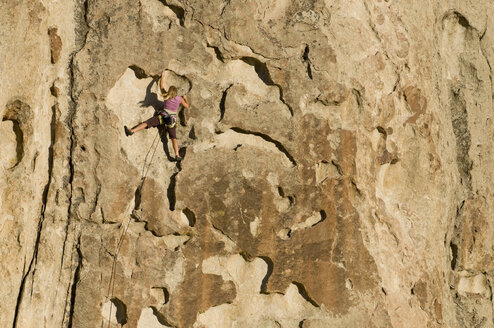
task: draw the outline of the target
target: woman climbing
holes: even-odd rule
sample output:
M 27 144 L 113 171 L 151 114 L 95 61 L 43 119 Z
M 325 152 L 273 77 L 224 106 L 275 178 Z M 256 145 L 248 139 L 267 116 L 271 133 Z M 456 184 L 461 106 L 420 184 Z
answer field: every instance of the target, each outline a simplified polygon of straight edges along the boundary
M 137 132 L 152 127 L 156 127 L 165 124 L 169 137 L 172 141 L 173 148 L 175 153 L 175 160 L 178 161 L 182 160 L 178 151 L 178 143 L 176 137 L 176 121 L 177 111 L 181 103 L 185 108 L 189 108 L 189 104 L 186 95 L 182 96 L 177 95 L 177 88 L 171 85 L 167 92 L 164 88 L 164 77 L 165 73 L 163 71 L 160 82 L 160 89 L 165 101 L 163 110 L 155 115 L 151 118 L 135 127 L 131 129 L 124 125 L 125 135 L 130 136 Z

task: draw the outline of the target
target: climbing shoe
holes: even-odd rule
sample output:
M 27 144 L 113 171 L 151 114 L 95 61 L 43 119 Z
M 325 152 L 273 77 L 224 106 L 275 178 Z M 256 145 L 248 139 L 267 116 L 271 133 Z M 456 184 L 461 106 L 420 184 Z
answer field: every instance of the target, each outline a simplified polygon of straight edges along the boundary
M 179 162 L 180 161 L 183 159 L 181 156 L 176 156 L 175 159 L 175 161 Z
M 134 134 L 127 126 L 124 126 L 124 128 L 126 136 L 130 136 Z

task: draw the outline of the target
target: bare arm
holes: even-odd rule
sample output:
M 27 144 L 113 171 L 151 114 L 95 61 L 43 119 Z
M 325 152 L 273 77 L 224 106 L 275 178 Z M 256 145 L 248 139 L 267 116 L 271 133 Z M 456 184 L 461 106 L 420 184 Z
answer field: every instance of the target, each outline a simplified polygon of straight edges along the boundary
M 181 104 L 182 104 L 184 108 L 189 108 L 189 103 L 186 95 L 185 95 L 181 97 Z
M 161 76 L 160 83 L 160 89 L 162 93 L 165 93 L 164 86 L 164 82 L 165 72 L 164 70 Z

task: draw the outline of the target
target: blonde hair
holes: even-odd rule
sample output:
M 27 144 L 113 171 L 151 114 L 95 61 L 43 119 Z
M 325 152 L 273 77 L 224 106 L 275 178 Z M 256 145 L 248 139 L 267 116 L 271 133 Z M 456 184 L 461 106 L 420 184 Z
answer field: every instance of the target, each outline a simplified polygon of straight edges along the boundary
M 164 100 L 168 100 L 173 98 L 177 96 L 178 91 L 176 87 L 174 86 L 170 86 L 167 92 L 163 92 L 162 94 L 164 98 Z M 164 91 L 163 89 L 162 91 Z

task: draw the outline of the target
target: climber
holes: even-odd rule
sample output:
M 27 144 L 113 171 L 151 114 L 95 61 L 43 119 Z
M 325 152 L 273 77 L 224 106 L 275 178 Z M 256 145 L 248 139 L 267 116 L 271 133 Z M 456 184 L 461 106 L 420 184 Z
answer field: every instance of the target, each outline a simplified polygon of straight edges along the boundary
M 139 131 L 152 127 L 156 127 L 165 124 L 169 137 L 172 141 L 175 156 L 174 160 L 179 161 L 182 159 L 178 151 L 178 143 L 176 137 L 176 131 L 177 111 L 181 103 L 185 108 L 189 108 L 189 104 L 186 95 L 182 96 L 177 95 L 177 88 L 171 85 L 167 92 L 164 88 L 164 78 L 165 72 L 163 72 L 160 81 L 160 89 L 165 101 L 164 102 L 164 107 L 162 111 L 156 114 L 151 118 L 131 129 L 126 126 L 124 128 L 126 136 L 130 136 Z

